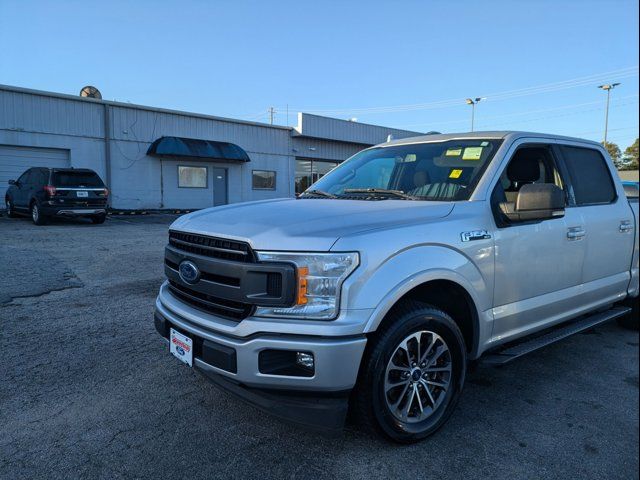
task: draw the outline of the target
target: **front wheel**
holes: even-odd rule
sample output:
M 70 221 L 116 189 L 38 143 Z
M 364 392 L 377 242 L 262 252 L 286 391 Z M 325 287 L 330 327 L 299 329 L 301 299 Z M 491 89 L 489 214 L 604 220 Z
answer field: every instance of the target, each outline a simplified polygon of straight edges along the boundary
M 436 432 L 448 419 L 453 412 L 462 392 L 466 371 L 466 352 L 464 340 L 459 328 L 452 318 L 444 312 L 431 306 L 415 302 L 407 302 L 391 314 L 384 328 L 376 334 L 367 350 L 355 394 L 356 414 L 365 426 L 395 441 L 402 443 L 413 443 L 421 440 Z
M 10 199 L 6 199 L 5 203 L 6 207 L 6 213 L 7 217 L 12 218 L 18 217 L 17 216 L 14 209 L 12 201 Z

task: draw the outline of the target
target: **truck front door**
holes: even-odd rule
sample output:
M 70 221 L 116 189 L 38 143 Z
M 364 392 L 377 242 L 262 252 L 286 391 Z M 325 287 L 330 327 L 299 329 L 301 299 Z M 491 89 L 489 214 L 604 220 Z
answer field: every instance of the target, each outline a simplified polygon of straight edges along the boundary
M 517 146 L 493 191 L 491 203 L 497 226 L 494 232 L 495 244 L 495 259 L 494 318 L 493 341 L 505 341 L 562 320 L 574 309 L 579 307 L 579 300 L 573 296 L 582 279 L 582 265 L 585 253 L 584 220 L 579 209 L 566 208 L 564 217 L 538 221 L 530 221 L 511 223 L 501 216 L 499 203 L 515 204 L 519 189 L 526 183 L 551 183 L 563 189 L 567 200 L 566 184 L 553 149 L 550 144 L 526 143 Z

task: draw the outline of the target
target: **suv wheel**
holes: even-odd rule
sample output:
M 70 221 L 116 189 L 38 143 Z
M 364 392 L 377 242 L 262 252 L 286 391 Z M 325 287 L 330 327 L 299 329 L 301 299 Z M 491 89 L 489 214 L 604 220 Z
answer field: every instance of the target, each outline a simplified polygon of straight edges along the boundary
M 450 316 L 444 312 L 429 305 L 413 302 L 408 302 L 392 312 L 385 326 L 372 340 L 362 366 L 358 385 L 355 392 L 356 415 L 365 426 L 399 443 L 412 443 L 422 440 L 437 431 L 448 419 L 455 408 L 463 388 L 466 370 L 466 348 L 460 329 Z
M 31 216 L 34 224 L 37 225 L 44 225 L 46 222 L 46 218 L 41 212 L 37 203 L 38 202 L 33 202 L 31 206 Z
M 12 218 L 18 217 L 17 216 L 14 210 L 12 201 L 10 199 L 6 199 L 5 203 L 6 205 L 6 213 L 7 217 Z

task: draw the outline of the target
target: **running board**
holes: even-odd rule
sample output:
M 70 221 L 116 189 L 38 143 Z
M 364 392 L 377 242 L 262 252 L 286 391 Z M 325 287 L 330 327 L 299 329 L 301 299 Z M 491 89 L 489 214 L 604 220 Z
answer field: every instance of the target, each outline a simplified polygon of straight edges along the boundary
M 510 346 L 504 349 L 486 355 L 480 360 L 483 365 L 498 366 L 508 363 L 522 356 L 554 343 L 570 336 L 625 315 L 631 311 L 631 308 L 625 307 L 615 307 L 604 312 L 594 314 L 570 323 L 565 326 L 554 329 L 548 333 L 542 335 Z

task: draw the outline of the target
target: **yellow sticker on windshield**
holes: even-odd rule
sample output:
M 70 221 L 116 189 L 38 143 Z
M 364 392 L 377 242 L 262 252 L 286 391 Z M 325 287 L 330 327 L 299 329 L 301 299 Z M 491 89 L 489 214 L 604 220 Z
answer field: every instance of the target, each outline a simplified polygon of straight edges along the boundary
M 463 171 L 462 169 L 452 169 L 450 173 L 449 178 L 454 179 L 458 179 L 461 175 Z
M 481 157 L 483 149 L 483 147 L 467 147 L 464 151 L 462 158 L 464 160 L 479 160 Z
M 462 152 L 462 149 L 448 149 L 445 154 L 445 156 L 460 156 Z

